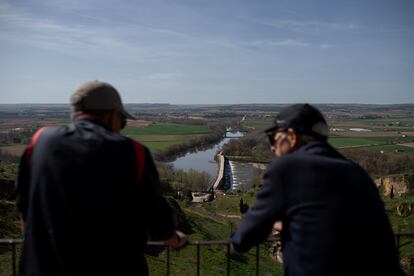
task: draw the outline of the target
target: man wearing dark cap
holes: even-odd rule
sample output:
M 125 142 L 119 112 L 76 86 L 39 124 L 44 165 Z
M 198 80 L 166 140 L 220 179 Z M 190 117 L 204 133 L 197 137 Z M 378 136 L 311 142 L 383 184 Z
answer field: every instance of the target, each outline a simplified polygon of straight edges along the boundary
M 328 127 L 323 115 L 314 107 L 308 104 L 296 104 L 284 108 L 276 117 L 273 126 L 266 130 L 275 158 L 270 164 L 264 176 L 262 189 L 257 195 L 256 203 L 247 213 L 240 226 L 230 239 L 234 251 L 244 252 L 263 241 L 267 238 L 276 221 L 281 221 L 283 226 L 281 235 L 285 276 L 313 275 L 317 276 L 332 275 L 404 275 L 400 270 L 392 231 L 376 186 L 364 170 L 354 163 L 346 159 L 327 143 Z
M 162 240 L 173 249 L 179 249 L 186 244 L 186 236 L 175 229 L 170 207 L 161 195 L 158 174 L 149 150 L 138 142 L 120 135 L 120 130 L 125 126 L 127 118 L 134 119 L 124 108 L 117 90 L 109 84 L 97 80 L 82 85 L 71 97 L 72 123 L 66 126 L 46 127 L 38 130 L 22 157 L 19 171 L 17 191 L 18 196 L 17 205 L 22 214 L 24 237 L 20 275 L 148 275 L 145 258 L 143 253 L 148 234 L 154 239 Z

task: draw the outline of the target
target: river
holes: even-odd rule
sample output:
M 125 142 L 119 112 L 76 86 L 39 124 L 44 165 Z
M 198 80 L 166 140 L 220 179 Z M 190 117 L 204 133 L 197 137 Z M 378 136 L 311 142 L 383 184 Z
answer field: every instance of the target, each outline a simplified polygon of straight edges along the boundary
M 178 158 L 172 163 L 175 169 L 181 169 L 187 171 L 191 169 L 199 171 L 204 171 L 208 173 L 211 180 L 216 179 L 218 167 L 214 158 L 215 154 L 220 150 L 223 145 L 227 143 L 232 139 L 237 139 L 243 136 L 244 134 L 240 132 L 232 132 L 228 131 L 226 134 L 226 138 L 224 138 L 218 143 L 208 149 L 190 153 Z M 232 190 L 250 188 L 251 184 L 251 179 L 254 175 L 255 170 L 252 163 L 230 161 L 230 166 L 232 174 Z

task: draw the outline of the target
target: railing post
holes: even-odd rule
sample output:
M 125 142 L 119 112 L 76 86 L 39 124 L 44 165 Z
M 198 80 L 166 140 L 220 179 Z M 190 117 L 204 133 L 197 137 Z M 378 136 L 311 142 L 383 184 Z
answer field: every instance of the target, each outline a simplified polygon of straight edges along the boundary
M 15 242 L 11 240 L 10 243 L 11 241 L 12 255 L 12 275 L 15 276 L 17 275 L 16 266 L 16 246 Z
M 397 256 L 399 262 L 400 260 L 400 235 L 398 233 L 395 235 L 396 244 L 397 252 Z
M 166 264 L 166 275 L 169 276 L 170 274 L 170 248 L 168 245 L 166 248 L 166 259 L 167 257 Z
M 197 257 L 197 276 L 201 275 L 200 274 L 200 245 L 199 241 L 196 241 L 196 249 L 197 253 L 196 251 Z
M 259 245 L 257 245 L 256 248 L 256 276 L 260 275 L 259 274 Z
M 227 245 L 227 276 L 230 276 L 230 242 L 228 242 Z
M 230 275 L 231 271 L 231 260 L 230 256 L 232 244 L 228 241 L 221 240 L 219 241 L 189 241 L 189 245 L 196 245 L 197 265 L 197 271 L 196 275 L 200 276 L 201 272 L 201 246 L 222 245 L 226 246 L 225 248 L 227 260 L 227 268 L 226 275 Z M 6 245 L 11 251 L 11 275 L 15 276 L 18 275 L 17 254 L 17 245 L 19 245 L 24 241 L 20 239 L 15 240 L 9 239 L 0 239 L 0 245 Z M 156 246 L 162 246 L 166 247 L 166 271 L 165 275 L 171 275 L 171 250 L 169 246 L 165 246 L 163 242 L 157 242 L 149 241 L 147 245 Z M 414 237 L 414 232 L 400 232 L 395 234 L 395 242 L 397 249 L 398 259 L 400 259 L 400 246 L 403 246 L 411 242 L 401 244 L 401 237 Z M 256 254 L 255 275 L 259 275 L 260 261 L 260 247 L 258 244 L 256 247 Z

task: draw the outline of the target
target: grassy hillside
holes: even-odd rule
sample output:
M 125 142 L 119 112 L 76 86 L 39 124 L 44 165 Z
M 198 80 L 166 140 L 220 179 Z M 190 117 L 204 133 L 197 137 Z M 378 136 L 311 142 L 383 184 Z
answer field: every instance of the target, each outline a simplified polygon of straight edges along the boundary
M 241 197 L 247 204 L 252 204 L 254 200 L 253 193 L 236 195 L 230 195 L 219 198 L 212 202 L 201 205 L 190 205 L 180 202 L 180 205 L 191 228 L 186 231 L 190 240 L 227 240 L 232 232 L 240 222 L 239 202 Z M 200 267 L 201 275 L 226 275 L 227 264 L 226 251 L 226 245 L 200 246 Z M 170 275 L 196 275 L 197 250 L 195 245 L 191 245 L 179 252 L 171 252 Z M 255 270 L 256 248 L 253 248 L 250 252 L 240 255 L 233 256 L 231 260 L 231 275 L 254 275 Z M 267 245 L 261 245 L 259 250 L 260 254 L 259 264 L 260 266 L 260 275 L 282 275 L 282 267 L 270 257 L 271 248 Z M 150 271 L 150 275 L 165 275 L 166 271 L 166 251 L 159 253 L 153 252 L 147 256 Z M 0 255 L 0 275 L 11 275 L 11 254 L 5 247 Z M 16 216 L 13 223 L 15 228 L 18 222 Z M 7 203 L 8 210 L 13 207 L 11 203 Z M 20 233 L 16 227 L 13 232 Z M 9 235 L 9 237 L 18 238 L 14 235 Z
M 394 232 L 414 232 L 414 211 L 409 214 L 402 216 L 398 215 L 396 210 L 398 205 L 406 203 L 410 204 L 414 204 L 414 192 L 411 192 L 400 197 L 396 197 L 392 199 L 387 197 L 388 198 L 383 198 L 385 205 L 386 212 L 388 216 L 393 227 Z M 413 273 L 409 275 L 414 275 L 414 237 L 402 237 L 400 241 L 400 252 L 402 259 L 402 263 L 411 263 L 411 273 Z
M 191 223 L 193 232 L 188 235 L 191 240 L 227 240 L 231 232 L 238 227 L 241 220 L 241 215 L 239 211 L 239 203 L 241 198 L 251 207 L 255 201 L 254 192 L 250 191 L 235 195 L 228 195 L 202 205 L 181 205 L 182 209 Z M 201 275 L 225 275 L 227 266 L 224 246 L 201 246 Z M 389 198 L 383 198 L 385 205 L 387 214 L 393 227 L 394 232 L 401 232 L 414 231 L 414 213 L 404 217 L 398 216 L 395 210 L 397 205 L 401 203 L 414 202 L 414 192 L 400 197 L 391 199 Z M 171 265 L 170 270 L 172 275 L 196 275 L 196 246 L 190 246 L 179 253 L 172 253 Z M 255 269 L 255 256 L 256 248 L 254 248 L 242 256 L 238 256 L 231 260 L 231 275 L 254 275 Z M 264 244 L 260 246 L 260 275 L 283 275 L 283 270 L 282 266 L 271 258 L 271 253 L 272 249 L 270 244 Z M 400 252 L 403 265 L 407 270 L 411 266 L 411 275 L 414 275 L 413 267 L 414 253 L 414 238 L 403 237 L 400 241 Z M 152 275 L 164 275 L 166 268 L 166 255 L 164 253 L 157 257 L 148 256 L 149 264 Z
M 214 201 L 200 205 L 186 204 L 180 201 L 180 206 L 184 213 L 187 220 L 190 224 L 192 230 L 186 229 L 190 240 L 227 240 L 230 234 L 240 224 L 241 216 L 239 209 L 240 199 L 251 206 L 254 201 L 254 192 L 247 192 L 239 194 L 221 197 Z M 227 267 L 226 249 L 224 245 L 200 246 L 200 267 L 201 275 L 225 275 Z M 171 252 L 170 275 L 196 275 L 196 269 L 197 253 L 195 245 L 191 245 L 179 252 Z M 385 198 L 386 210 L 395 231 L 413 231 L 414 214 L 402 217 L 398 216 L 395 211 L 397 205 L 406 202 L 414 202 L 414 192 L 402 197 L 393 199 Z M 254 275 L 255 269 L 255 259 L 256 247 L 249 252 L 240 256 L 236 256 L 231 259 L 231 275 Z M 283 267 L 271 258 L 271 249 L 269 244 L 260 245 L 260 275 L 282 275 Z M 164 251 L 159 254 L 148 254 L 147 258 L 151 275 L 166 275 L 166 252 Z M 18 238 L 18 219 L 13 204 L 0 201 L 2 207 L 12 221 L 8 224 L 13 227 L 6 235 L 13 238 Z M 407 262 L 414 259 L 414 245 L 413 238 L 401 238 L 401 257 Z M 0 275 L 11 275 L 10 266 L 11 253 L 7 252 L 0 255 Z
M 254 200 L 253 193 L 247 194 L 229 195 L 208 203 L 201 205 L 181 205 L 183 211 L 190 222 L 192 231 L 189 235 L 190 240 L 227 240 L 232 232 L 238 225 L 241 219 L 239 209 L 240 197 L 243 201 L 251 204 Z M 225 275 L 227 267 L 226 249 L 225 245 L 200 246 L 200 267 L 201 275 Z M 187 248 L 177 253 L 171 253 L 171 275 L 196 275 L 196 269 L 197 253 L 195 245 L 189 245 Z M 256 248 L 254 248 L 247 253 L 240 255 L 233 256 L 231 260 L 231 275 L 254 275 L 255 272 Z M 260 275 L 282 275 L 282 266 L 276 262 L 270 257 L 271 249 L 268 244 L 260 245 L 259 254 Z M 151 275 L 165 275 L 166 267 L 166 256 L 164 252 L 157 257 L 151 256 L 147 256 Z

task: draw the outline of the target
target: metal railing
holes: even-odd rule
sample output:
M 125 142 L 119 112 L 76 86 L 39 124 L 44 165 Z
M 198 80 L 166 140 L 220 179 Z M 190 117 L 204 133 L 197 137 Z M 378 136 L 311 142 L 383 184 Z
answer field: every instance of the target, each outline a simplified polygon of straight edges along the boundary
M 399 249 L 403 246 L 408 244 L 409 243 L 403 244 L 401 244 L 401 237 L 414 237 L 414 232 L 401 232 L 399 233 L 395 233 L 394 235 L 396 243 L 398 258 L 399 261 L 400 259 L 400 251 Z
M 208 240 L 204 241 L 198 240 L 193 241 L 189 241 L 187 245 L 196 247 L 196 275 L 199 276 L 201 271 L 200 262 L 201 257 L 200 250 L 201 246 L 221 245 L 225 246 L 226 250 L 227 265 L 226 270 L 226 275 L 230 275 L 231 267 L 231 249 L 230 244 L 228 240 Z M 6 246 L 12 251 L 11 258 L 11 267 L 12 275 L 15 276 L 17 275 L 17 251 L 16 246 L 22 244 L 23 240 L 21 239 L 0 239 L 0 246 Z M 162 242 L 158 241 L 148 241 L 147 244 L 149 246 L 158 246 L 166 248 L 166 275 L 170 275 L 171 256 L 171 252 L 169 247 Z M 414 232 L 403 232 L 394 234 L 396 243 L 398 249 L 406 244 L 401 245 L 401 237 L 414 237 Z M 260 262 L 259 249 L 259 245 L 256 245 L 255 256 L 255 275 L 259 275 Z M 272 238 L 267 241 L 278 241 L 274 238 Z
M 200 248 L 201 246 L 220 245 L 222 245 L 226 247 L 227 263 L 226 275 L 230 275 L 230 245 L 229 241 L 225 240 L 218 240 L 216 241 L 212 240 L 202 241 L 197 240 L 193 241 L 189 241 L 188 244 L 190 246 L 196 246 L 196 275 L 199 276 L 201 267 L 200 266 L 200 257 L 201 259 Z M 165 247 L 166 249 L 166 275 L 170 275 L 170 248 L 164 245 L 164 243 L 162 242 L 149 241 L 146 245 L 153 246 L 158 246 Z M 258 254 L 257 253 L 256 259 L 258 258 Z
M 11 267 L 12 275 L 15 276 L 17 275 L 16 252 L 16 245 L 18 245 L 22 243 L 24 241 L 21 239 L 0 239 L 0 246 L 7 246 L 11 251 L 12 252 L 11 257 Z

